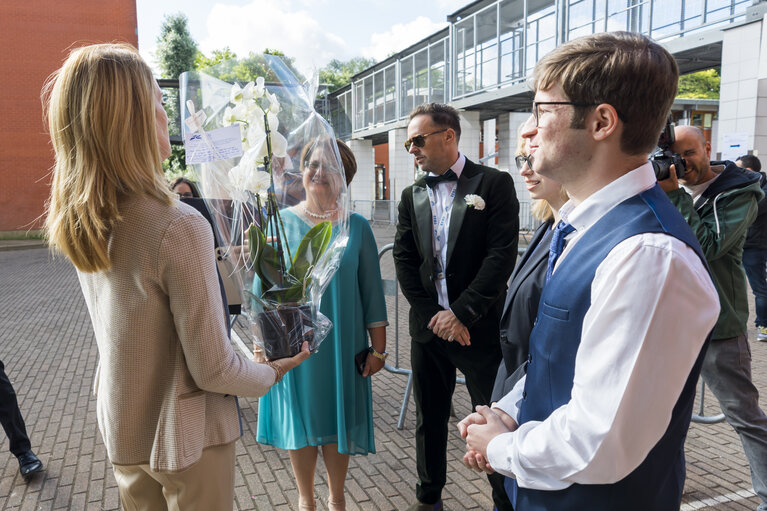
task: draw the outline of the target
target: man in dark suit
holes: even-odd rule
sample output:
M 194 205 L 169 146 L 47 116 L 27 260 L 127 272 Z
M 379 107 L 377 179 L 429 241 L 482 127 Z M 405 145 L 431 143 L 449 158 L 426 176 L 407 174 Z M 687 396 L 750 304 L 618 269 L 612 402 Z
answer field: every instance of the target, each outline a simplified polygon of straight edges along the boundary
M 416 439 L 418 482 L 416 488 L 417 500 L 409 510 L 442 510 L 441 492 L 446 480 L 447 429 L 457 368 L 465 375 L 473 406 L 488 403 L 501 353 L 499 345 L 499 323 L 506 283 L 513 268 L 517 251 L 519 206 L 510 174 L 470 162 L 457 148 L 461 132 L 458 112 L 449 105 L 424 104 L 410 114 L 406 147 L 427 175 L 403 191 L 393 254 L 398 278 L 403 292 L 410 304 L 411 361 L 417 414 Z M 512 509 L 497 473 L 489 477 L 497 509 Z

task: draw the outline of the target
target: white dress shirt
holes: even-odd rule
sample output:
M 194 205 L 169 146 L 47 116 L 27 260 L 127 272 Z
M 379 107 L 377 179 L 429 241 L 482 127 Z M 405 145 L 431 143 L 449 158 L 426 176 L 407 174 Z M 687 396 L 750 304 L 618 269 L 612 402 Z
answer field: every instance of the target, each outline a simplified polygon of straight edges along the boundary
M 699 258 L 691 248 L 672 236 L 660 233 L 644 233 L 626 239 L 613 248 L 597 268 L 591 287 L 591 304 L 584 317 L 581 340 L 575 360 L 574 381 L 570 401 L 557 409 L 544 421 L 529 421 L 513 432 L 498 435 L 487 446 L 488 461 L 497 472 L 516 478 L 520 487 L 543 490 L 561 490 L 573 484 L 610 484 L 620 480 L 637 468 L 668 427 L 673 409 L 706 337 L 713 327 L 719 314 L 718 296 L 711 279 Z M 588 229 L 617 204 L 653 186 L 656 181 L 651 166 L 647 163 L 614 181 L 578 205 L 568 201 L 560 211 L 563 220 L 576 228 L 557 263 L 562 262 Z M 496 406 L 517 418 L 518 404 L 525 382 L 524 378 Z
M 452 211 L 453 194 L 457 186 L 457 180 L 453 181 L 442 181 L 435 185 L 429 194 L 431 210 L 433 217 L 432 228 L 439 231 L 440 242 L 432 232 L 432 242 L 433 254 L 440 259 L 443 275 L 446 269 L 447 243 L 449 232 L 449 228 Z M 436 288 L 438 295 L 438 302 L 445 310 L 450 308 L 447 289 L 446 278 L 435 279 Z M 458 158 L 451 168 L 459 179 L 467 159 L 460 152 Z M 429 175 L 434 176 L 438 175 L 430 172 Z

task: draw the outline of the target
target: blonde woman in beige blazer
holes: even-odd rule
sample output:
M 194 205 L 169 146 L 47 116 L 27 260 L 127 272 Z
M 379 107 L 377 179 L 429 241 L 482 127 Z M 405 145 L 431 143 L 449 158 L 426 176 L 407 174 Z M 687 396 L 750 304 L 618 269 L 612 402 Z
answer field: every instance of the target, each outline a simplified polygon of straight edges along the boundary
M 169 190 L 160 163 L 171 154 L 162 95 L 147 65 L 132 46 L 108 44 L 87 46 L 72 51 L 62 67 L 50 79 L 43 94 L 56 161 L 46 223 L 51 245 L 74 262 L 93 325 L 100 358 L 95 378 L 98 423 L 117 481 L 124 510 L 221 510 L 233 508 L 234 444 L 241 434 L 235 395 L 254 397 L 262 396 L 282 375 L 308 357 L 308 347 L 295 357 L 259 365 L 235 352 L 228 341 L 227 324 L 214 261 L 212 232 L 206 220 L 192 208 L 180 203 Z

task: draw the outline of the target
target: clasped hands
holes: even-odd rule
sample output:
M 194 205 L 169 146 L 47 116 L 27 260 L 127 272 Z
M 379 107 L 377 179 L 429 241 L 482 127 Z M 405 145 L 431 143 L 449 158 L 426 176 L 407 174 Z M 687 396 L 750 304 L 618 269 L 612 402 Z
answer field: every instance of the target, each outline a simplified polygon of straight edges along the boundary
M 493 473 L 494 469 L 489 465 L 487 454 L 487 447 L 490 441 L 498 435 L 516 430 L 518 426 L 515 420 L 501 409 L 481 405 L 476 407 L 476 411 L 459 422 L 457 426 L 461 435 L 466 441 L 466 452 L 462 459 L 465 466 L 479 472 Z
M 441 310 L 432 317 L 427 326 L 435 335 L 450 342 L 455 341 L 464 346 L 470 346 L 470 336 L 468 330 L 454 314 L 451 310 Z

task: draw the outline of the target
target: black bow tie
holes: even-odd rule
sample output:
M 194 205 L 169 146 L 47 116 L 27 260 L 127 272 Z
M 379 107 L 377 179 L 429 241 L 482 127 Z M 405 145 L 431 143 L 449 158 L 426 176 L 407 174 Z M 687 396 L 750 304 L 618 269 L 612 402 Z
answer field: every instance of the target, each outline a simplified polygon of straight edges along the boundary
M 432 188 L 441 182 L 446 181 L 457 181 L 458 177 L 452 169 L 448 169 L 446 172 L 441 175 L 433 176 L 426 176 L 425 181 L 426 185 Z

